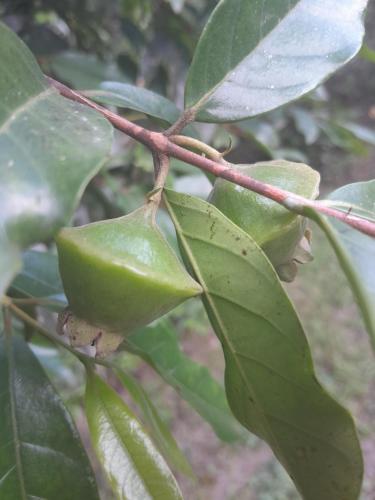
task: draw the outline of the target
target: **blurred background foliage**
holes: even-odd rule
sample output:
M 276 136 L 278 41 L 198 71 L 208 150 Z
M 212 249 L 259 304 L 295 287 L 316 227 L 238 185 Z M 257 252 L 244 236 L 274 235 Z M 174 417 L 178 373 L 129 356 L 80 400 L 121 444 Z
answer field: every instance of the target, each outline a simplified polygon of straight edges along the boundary
M 37 56 L 46 72 L 80 90 L 97 89 L 102 81 L 121 81 L 144 87 L 164 95 L 182 107 L 185 76 L 193 54 L 196 43 L 208 16 L 217 2 L 211 0 L 82 0 L 1 0 L 0 13 L 4 21 L 21 36 Z M 341 177 L 351 181 L 350 163 L 353 156 L 363 159 L 369 152 L 369 146 L 375 146 L 373 89 L 375 85 L 374 54 L 370 48 L 375 46 L 374 7 L 371 3 L 367 17 L 367 41 L 361 57 L 336 75 L 326 84 L 296 103 L 284 107 L 261 117 L 218 128 L 211 125 L 200 125 L 202 139 L 224 149 L 231 143 L 232 151 L 228 158 L 236 162 L 248 162 L 281 157 L 292 160 L 308 162 L 321 171 L 326 181 L 334 186 L 341 184 Z M 131 165 L 135 163 L 147 170 L 151 166 L 135 145 L 131 155 L 127 144 L 127 159 L 121 159 Z M 369 176 L 364 165 L 360 180 Z
M 142 86 L 168 97 L 182 109 L 185 77 L 199 36 L 208 16 L 217 2 L 208 0 L 0 0 L 0 16 L 31 48 L 45 72 L 81 91 L 96 90 L 103 81 L 118 81 Z M 276 158 L 305 162 L 322 172 L 322 192 L 331 190 L 342 184 L 375 178 L 375 4 L 371 2 L 367 14 L 367 33 L 364 47 L 358 57 L 325 84 L 297 102 L 257 118 L 223 126 L 199 124 L 195 130 L 202 140 L 222 150 L 232 148 L 226 158 L 237 163 L 249 163 Z M 315 262 L 303 268 L 296 282 L 288 286 L 288 291 L 296 302 L 309 336 L 320 378 L 339 399 L 353 411 L 359 425 L 367 469 L 363 500 L 375 499 L 375 407 L 369 394 L 375 390 L 375 375 L 368 342 L 351 295 L 328 246 L 316 230 L 314 245 Z M 203 420 L 150 368 L 135 356 L 127 354 L 122 361 L 144 385 L 169 425 L 193 466 L 198 481 L 179 477 L 187 498 L 283 500 L 296 499 L 293 487 L 264 444 L 248 436 L 238 444 L 232 445 L 222 443 Z M 110 164 L 90 183 L 73 223 L 79 224 L 128 213 L 141 204 L 145 195 L 152 187 L 152 159 L 144 147 L 117 133 Z M 222 382 L 223 360 L 218 343 L 198 302 L 189 302 L 172 313 L 170 318 L 184 353 L 209 369 L 215 378 Z M 85 436 L 85 427 L 79 405 L 83 389 L 83 375 L 76 362 L 68 355 L 61 356 L 49 345 L 34 336 L 35 350 L 49 374 L 68 402 Z M 172 159 L 172 168 L 168 182 L 174 189 L 206 198 L 211 188 L 208 178 L 194 167 Z M 121 109 L 119 113 L 152 129 L 166 128 L 166 124 L 134 111 Z M 174 246 L 174 229 L 166 214 L 160 211 L 160 224 Z M 103 498 L 110 498 L 103 482 Z

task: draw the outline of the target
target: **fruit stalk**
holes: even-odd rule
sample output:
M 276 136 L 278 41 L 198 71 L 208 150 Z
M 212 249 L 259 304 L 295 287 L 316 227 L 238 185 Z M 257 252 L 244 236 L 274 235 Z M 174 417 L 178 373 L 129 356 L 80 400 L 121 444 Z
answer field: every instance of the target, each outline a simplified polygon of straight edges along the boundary
M 169 158 L 167 155 L 153 152 L 153 156 L 155 177 L 155 182 L 153 190 L 149 193 L 148 197 L 148 203 L 152 210 L 153 214 L 153 218 L 155 219 L 157 210 L 160 204 L 162 195 L 163 189 L 165 185 L 169 170 L 170 164 Z

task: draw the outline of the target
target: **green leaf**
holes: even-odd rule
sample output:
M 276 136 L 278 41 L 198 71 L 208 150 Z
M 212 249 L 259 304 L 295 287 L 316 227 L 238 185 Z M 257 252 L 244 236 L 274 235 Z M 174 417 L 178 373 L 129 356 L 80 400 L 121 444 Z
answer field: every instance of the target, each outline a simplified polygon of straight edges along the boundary
M 89 371 L 88 376 L 85 400 L 88 423 L 93 444 L 98 457 L 106 473 L 117 499 L 141 500 L 146 499 L 160 499 L 164 500 L 183 499 L 178 486 L 164 460 L 133 414 L 114 390 L 93 372 Z
M 75 88 L 82 90 L 98 88 L 101 82 L 108 80 L 115 80 L 119 82 L 128 82 L 131 80 L 125 75 L 124 75 L 115 62 L 107 62 L 99 59 L 96 55 L 73 51 L 65 51 L 55 56 L 51 62 L 51 67 L 55 75 L 71 85 Z
M 335 219 L 328 219 L 320 215 L 311 209 L 307 211 L 325 233 L 338 259 L 351 287 L 360 309 L 375 352 L 375 239 L 351 228 L 347 225 Z M 328 198 L 336 207 L 348 212 L 369 218 L 375 222 L 375 180 L 355 183 L 344 186 L 330 194 Z
M 350 414 L 325 392 L 316 378 L 308 345 L 300 322 L 270 263 L 253 240 L 211 205 L 198 199 L 167 191 L 167 203 L 177 231 L 186 260 L 204 289 L 203 299 L 212 324 L 222 344 L 226 362 L 225 380 L 228 400 L 233 412 L 242 424 L 267 442 L 280 462 L 284 465 L 305 500 L 354 500 L 358 498 L 362 476 L 362 457 L 355 428 Z
M 53 88 L 49 87 L 31 53 L 12 31 L 0 23 L 0 57 L 2 68 L 0 75 L 0 92 L 1 98 L 0 117 L 0 236 L 2 247 L 0 258 L 0 270 L 6 270 L 0 278 L 0 297 L 15 271 L 20 268 L 20 249 L 37 242 L 50 239 L 71 216 L 84 188 L 90 179 L 102 166 L 110 151 L 112 139 L 112 127 L 101 115 L 86 107 L 63 98 Z
M 17 275 L 11 285 L 11 291 L 19 294 L 24 297 L 35 298 L 44 298 L 54 303 L 54 307 L 58 310 L 63 309 L 67 304 L 58 268 L 57 256 L 49 252 L 45 252 L 29 250 L 23 253 L 23 264 L 21 272 Z
M 70 416 L 29 347 L 21 338 L 6 339 L 0 337 L 0 497 L 5 500 L 28 499 L 84 500 L 98 499 L 94 477 L 76 429 Z
M 150 90 L 129 84 L 116 82 L 103 82 L 100 86 L 100 90 L 93 90 L 85 93 L 86 96 L 95 101 L 105 105 L 111 105 L 122 108 L 130 109 L 164 121 L 171 124 L 177 121 L 182 112 L 174 103 L 165 97 Z M 198 133 L 192 125 L 188 125 L 185 129 L 185 133 L 193 137 L 198 137 Z
M 173 386 L 186 401 L 212 426 L 218 437 L 225 441 L 235 441 L 241 437 L 241 430 L 230 412 L 224 391 L 220 384 L 213 379 L 206 367 L 199 365 L 183 354 L 179 347 L 176 333 L 171 323 L 167 320 L 163 319 L 152 326 L 141 330 L 126 338 L 126 342 L 129 349 L 140 356 L 153 367 L 166 382 Z
M 137 380 L 121 369 L 116 369 L 116 374 L 142 411 L 146 425 L 155 443 L 169 464 L 181 472 L 191 477 L 195 476 L 189 463 L 177 444 L 172 434 L 160 416 L 157 410 L 145 391 Z
M 260 0 L 221 0 L 213 11 L 198 43 L 187 79 L 185 94 L 185 107 L 194 110 L 198 121 L 223 122 L 239 120 L 266 112 L 293 100 L 310 91 L 357 53 L 361 46 L 364 31 L 362 19 L 367 0 L 294 0 L 286 1 Z
M 134 110 L 160 119 L 172 124 L 179 118 L 181 112 L 172 101 L 150 90 L 133 85 L 116 82 L 103 82 L 100 86 L 100 90 L 94 90 L 87 93 L 88 97 L 100 103 Z

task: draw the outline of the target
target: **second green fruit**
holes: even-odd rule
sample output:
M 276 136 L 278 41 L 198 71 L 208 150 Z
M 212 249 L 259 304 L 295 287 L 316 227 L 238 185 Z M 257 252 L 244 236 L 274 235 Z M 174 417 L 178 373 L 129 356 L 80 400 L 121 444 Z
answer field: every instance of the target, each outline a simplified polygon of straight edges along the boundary
M 294 260 L 298 247 L 304 236 L 306 228 L 306 219 L 286 209 L 277 203 L 245 188 L 222 179 L 217 179 L 211 192 L 209 201 L 237 225 L 250 235 L 264 251 L 282 279 L 290 281 L 295 273 L 295 265 Z M 235 169 L 255 179 L 278 187 L 309 199 L 317 198 L 320 179 L 319 173 L 306 165 L 280 160 L 249 165 L 232 165 Z

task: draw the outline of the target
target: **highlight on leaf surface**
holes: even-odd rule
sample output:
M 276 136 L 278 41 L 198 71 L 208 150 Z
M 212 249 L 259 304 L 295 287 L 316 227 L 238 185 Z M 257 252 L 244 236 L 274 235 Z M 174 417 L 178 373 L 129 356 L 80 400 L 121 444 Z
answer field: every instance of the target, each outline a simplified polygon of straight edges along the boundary
M 85 397 L 85 405 L 91 439 L 98 458 L 103 467 L 116 498 L 120 500 L 182 500 L 182 495 L 174 477 L 165 461 L 133 413 L 115 391 L 93 372 L 89 369 Z
M 9 337 L 0 335 L 0 500 L 39 499 L 72 500 L 99 500 L 94 474 L 75 425 L 71 416 L 27 342 L 14 331 Z
M 121 382 L 141 411 L 146 428 L 149 432 L 151 437 L 166 460 L 175 470 L 187 475 L 191 478 L 195 479 L 194 473 L 189 462 L 179 447 L 168 425 L 159 414 L 159 412 L 138 380 L 122 369 L 116 369 L 115 374 Z
M 0 296 L 5 292 L 12 278 L 21 268 L 21 250 L 38 242 L 49 241 L 70 218 L 87 184 L 103 165 L 110 153 L 113 135 L 112 125 L 102 116 L 86 106 L 65 99 L 53 88 L 49 86 L 32 53 L 14 32 L 0 22 L 0 168 Z
M 110 220 L 98 222 L 75 228 L 64 228 L 56 238 L 61 276 L 72 316 L 67 316 L 62 320 L 79 345 L 97 343 L 97 355 L 103 356 L 118 346 L 124 336 L 163 315 L 185 300 L 201 293 L 201 286 L 193 280 L 184 268 L 156 226 L 152 212 L 147 205 L 126 216 Z
M 208 200 L 238 226 L 251 236 L 263 250 L 277 271 L 280 278 L 286 281 L 292 281 L 297 273 L 297 267 L 296 262 L 304 263 L 312 259 L 309 249 L 311 233 L 306 228 L 307 219 L 288 210 L 279 204 L 245 188 L 241 187 L 223 179 L 218 178 Z M 233 165 L 234 168 L 255 179 L 284 189 L 310 199 L 315 199 L 318 195 L 320 176 L 318 172 L 304 164 L 294 163 L 280 160 L 246 165 Z
M 313 89 L 335 71 L 350 60 L 361 48 L 364 33 L 363 14 L 367 4 L 367 0 L 290 0 L 286 1 L 258 0 L 220 0 L 216 5 L 200 37 L 187 78 L 185 93 L 185 107 L 194 111 L 196 120 L 206 122 L 231 122 L 255 116 L 279 107 L 302 96 Z

